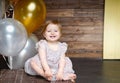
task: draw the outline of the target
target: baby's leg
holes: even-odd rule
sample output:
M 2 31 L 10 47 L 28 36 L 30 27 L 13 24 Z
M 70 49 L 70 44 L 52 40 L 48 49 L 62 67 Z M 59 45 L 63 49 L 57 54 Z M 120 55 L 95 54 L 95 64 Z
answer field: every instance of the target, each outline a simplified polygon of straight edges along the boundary
M 33 60 L 31 60 L 30 63 L 32 67 L 38 74 L 39 75 L 45 77 L 44 74 L 44 73 L 43 69 L 39 67 L 37 63 Z
M 43 69 L 33 60 L 32 59 L 30 63 L 32 67 L 38 74 L 39 75 L 45 78 L 46 80 L 51 81 L 51 78 L 45 75 L 45 73 Z
M 74 72 L 72 62 L 67 56 L 66 59 L 66 63 L 64 71 L 66 72 L 70 72 L 69 73 L 65 73 L 65 75 L 63 79 L 64 80 L 75 80 L 76 78 L 76 74 L 74 74 Z

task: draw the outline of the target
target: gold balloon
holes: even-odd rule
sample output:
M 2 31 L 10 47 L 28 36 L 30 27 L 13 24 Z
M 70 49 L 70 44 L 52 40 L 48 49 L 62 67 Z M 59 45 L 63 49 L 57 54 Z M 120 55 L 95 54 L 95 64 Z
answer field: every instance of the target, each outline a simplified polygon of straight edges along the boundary
M 40 27 L 44 21 L 46 17 L 46 7 L 44 2 L 42 1 L 44 0 L 19 0 L 15 7 L 14 8 L 14 18 L 18 20 L 22 23 L 23 23 L 23 24 L 25 27 L 27 31 L 28 35 L 29 35 L 37 29 L 40 28 Z

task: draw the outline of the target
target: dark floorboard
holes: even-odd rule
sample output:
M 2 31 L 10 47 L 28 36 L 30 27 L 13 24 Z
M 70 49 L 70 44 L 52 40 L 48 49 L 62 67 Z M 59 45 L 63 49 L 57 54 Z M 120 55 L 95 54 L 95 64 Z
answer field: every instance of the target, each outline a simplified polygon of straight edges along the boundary
M 103 61 L 101 60 L 83 59 L 79 58 L 71 58 L 72 61 L 74 66 L 74 70 L 76 71 L 77 76 L 76 83 L 120 83 L 120 61 L 110 60 Z M 0 72 L 0 83 L 73 83 L 69 81 L 65 81 L 49 82 L 47 81 L 41 77 L 37 76 L 30 76 L 25 73 L 23 69 L 12 70 L 8 69 L 4 62 L 3 60 L 0 64 L 1 67 L 2 65 Z

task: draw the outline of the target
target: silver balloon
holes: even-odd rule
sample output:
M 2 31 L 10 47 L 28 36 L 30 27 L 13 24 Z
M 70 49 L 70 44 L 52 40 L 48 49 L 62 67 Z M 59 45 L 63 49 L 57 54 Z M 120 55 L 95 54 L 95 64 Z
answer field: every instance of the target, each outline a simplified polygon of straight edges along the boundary
M 10 55 L 8 58 L 8 60 L 10 69 L 17 69 L 24 68 L 25 61 L 30 58 L 37 54 L 37 50 L 36 50 L 35 46 L 38 41 L 37 37 L 33 34 L 31 34 L 31 35 L 28 39 L 26 44 L 22 51 L 16 56 L 11 57 Z
M 27 41 L 27 33 L 24 26 L 23 25 L 23 24 L 16 20 L 11 18 L 7 18 L 0 20 L 0 54 L 2 54 L 4 56 L 16 56 L 24 47 Z

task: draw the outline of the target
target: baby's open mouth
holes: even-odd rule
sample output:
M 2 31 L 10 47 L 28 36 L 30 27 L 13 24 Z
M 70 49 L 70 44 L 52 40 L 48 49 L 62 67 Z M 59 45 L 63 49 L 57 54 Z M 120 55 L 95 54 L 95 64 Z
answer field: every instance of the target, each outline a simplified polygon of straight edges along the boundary
M 55 38 L 57 36 L 50 36 L 50 38 Z

